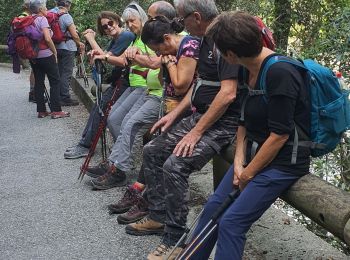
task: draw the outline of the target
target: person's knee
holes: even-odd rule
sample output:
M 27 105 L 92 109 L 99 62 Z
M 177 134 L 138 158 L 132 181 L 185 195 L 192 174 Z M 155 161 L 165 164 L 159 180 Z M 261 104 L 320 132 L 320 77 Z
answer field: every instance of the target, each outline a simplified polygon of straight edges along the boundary
M 152 141 L 150 142 L 145 145 L 143 149 L 143 153 L 145 158 L 152 157 L 156 154 L 160 152 L 156 144 L 155 146 L 153 141 Z
M 225 233 L 229 232 L 230 234 L 238 236 L 243 235 L 249 230 L 249 228 L 246 222 L 247 215 L 246 217 L 242 216 L 242 214 L 229 212 L 226 211 L 222 217 L 219 223 L 219 228 L 220 226 L 219 232 Z
M 164 177 L 169 177 L 169 175 L 173 175 L 175 171 L 176 172 L 177 172 L 176 170 L 177 164 L 178 166 L 177 161 L 178 161 L 176 156 L 175 155 L 171 155 L 165 162 L 163 165 L 163 169 L 165 173 L 166 173 Z

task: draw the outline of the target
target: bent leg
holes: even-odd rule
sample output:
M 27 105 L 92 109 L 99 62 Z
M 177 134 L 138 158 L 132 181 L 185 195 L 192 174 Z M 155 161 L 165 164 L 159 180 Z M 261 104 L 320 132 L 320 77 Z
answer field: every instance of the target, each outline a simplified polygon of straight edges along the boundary
M 227 210 L 221 219 L 219 224 L 217 248 L 215 258 L 220 260 L 233 259 L 238 260 L 242 258 L 246 238 L 246 234 L 254 222 L 259 219 L 262 215 L 281 194 L 284 191 L 294 183 L 300 176 L 285 173 L 274 169 L 270 169 L 260 173 L 254 178 L 248 184 L 236 200 Z
M 120 133 L 121 126 L 124 119 L 124 118 L 133 106 L 142 95 L 145 95 L 145 89 L 143 88 L 132 88 L 130 87 L 128 92 L 125 91 L 123 94 L 113 106 L 110 115 L 108 116 L 107 123 L 109 129 L 115 141 Z
M 117 168 L 123 171 L 127 171 L 130 170 L 131 160 L 131 154 L 132 148 L 136 140 L 140 140 L 143 136 L 156 121 L 158 118 L 160 99 L 156 97 L 146 97 L 148 98 L 141 97 L 126 116 L 123 122 L 122 126 L 121 133 L 118 137 L 116 142 L 113 147 L 112 152 L 109 159 L 114 162 Z
M 193 233 L 192 239 L 199 235 L 202 230 L 210 220 L 214 213 L 227 197 L 229 193 L 233 191 L 233 166 L 232 164 L 226 173 L 224 177 L 215 191 L 215 193 L 210 196 L 207 203 L 205 204 L 203 212 Z M 217 238 L 217 230 L 215 230 L 210 237 L 208 237 L 206 241 L 202 244 L 201 248 L 190 258 L 192 259 L 196 259 L 200 260 L 204 259 L 208 259 L 216 242 Z
M 82 137 L 80 141 L 79 142 L 80 145 L 86 147 L 90 147 L 92 142 L 92 141 L 96 134 L 101 120 L 101 116 L 99 112 L 99 110 L 96 104 L 97 103 L 95 103 L 90 112 L 90 114 L 87 122 L 85 128 L 82 133 Z M 102 104 L 103 110 L 105 110 L 109 101 L 110 101 L 112 97 L 115 90 L 115 88 L 111 87 L 110 87 L 103 93 L 102 98 Z

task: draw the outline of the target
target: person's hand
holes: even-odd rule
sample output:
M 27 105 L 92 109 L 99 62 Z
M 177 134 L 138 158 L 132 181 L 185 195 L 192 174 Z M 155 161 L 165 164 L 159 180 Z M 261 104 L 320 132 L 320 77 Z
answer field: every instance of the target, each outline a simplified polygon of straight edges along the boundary
M 247 185 L 253 178 L 254 176 L 248 172 L 247 173 L 246 169 L 242 169 L 244 170 L 240 172 L 235 172 L 235 175 L 238 180 L 238 185 L 240 190 L 243 191 L 243 190 Z
M 161 128 L 161 132 L 164 132 L 172 125 L 176 118 L 173 114 L 173 113 L 170 112 L 155 123 L 151 129 L 150 132 L 152 134 L 159 128 Z
M 78 45 L 79 53 L 83 55 L 85 54 L 85 44 L 81 42 L 79 42 L 79 47 Z
M 196 131 L 197 130 L 192 129 L 188 134 L 186 134 L 176 146 L 173 152 L 176 156 L 188 157 L 192 156 L 194 149 L 199 140 L 200 140 L 202 136 L 203 135 Z
M 132 62 L 131 60 L 126 57 L 125 53 L 124 53 L 120 56 L 123 60 L 123 65 L 124 67 L 131 66 Z
M 235 187 L 239 187 L 239 181 L 238 176 L 242 176 L 241 175 L 244 170 L 244 167 L 241 165 L 235 164 L 233 169 L 234 173 L 233 178 L 233 186 Z
M 83 34 L 84 38 L 88 40 L 90 39 L 94 39 L 96 35 L 96 32 L 91 29 L 88 29 L 84 31 Z
M 141 50 L 138 48 L 133 46 L 128 48 L 127 48 L 124 53 L 125 58 L 131 61 L 133 61 L 135 59 L 136 55 L 141 54 L 142 54 Z
M 175 56 L 169 55 L 164 55 L 166 56 L 162 56 L 161 60 L 162 64 L 164 64 L 168 69 L 170 64 L 175 64 L 177 60 Z
M 100 55 L 102 54 L 96 54 L 98 55 L 93 55 L 90 60 L 90 65 L 93 65 L 95 62 L 95 60 L 104 60 L 105 58 L 105 54 Z
M 58 60 L 57 53 L 54 53 L 54 56 L 56 64 L 58 63 Z

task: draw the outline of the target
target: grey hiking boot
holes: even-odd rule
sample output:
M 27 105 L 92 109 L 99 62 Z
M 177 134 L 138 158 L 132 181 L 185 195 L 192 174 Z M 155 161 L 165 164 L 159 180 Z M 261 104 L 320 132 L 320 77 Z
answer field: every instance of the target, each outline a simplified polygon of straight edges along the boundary
M 75 159 L 87 156 L 89 152 L 89 148 L 84 147 L 78 144 L 74 147 L 70 147 L 72 148 L 70 150 L 66 150 L 64 154 L 64 158 L 67 159 Z

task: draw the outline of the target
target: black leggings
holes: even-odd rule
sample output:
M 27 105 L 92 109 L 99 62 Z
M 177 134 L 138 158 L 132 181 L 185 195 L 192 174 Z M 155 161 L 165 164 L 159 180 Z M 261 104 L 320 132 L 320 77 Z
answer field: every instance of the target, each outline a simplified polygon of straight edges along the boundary
M 51 111 L 56 112 L 61 111 L 60 98 L 60 86 L 61 82 L 57 63 L 56 63 L 54 55 L 49 56 L 51 57 L 40 58 L 34 59 L 30 61 L 34 74 L 35 80 L 35 84 L 34 88 L 35 92 L 35 97 L 37 104 L 37 112 L 46 112 L 46 107 L 44 97 L 44 93 L 45 85 L 44 83 L 45 79 L 45 75 L 47 75 L 50 85 L 50 93 Z

